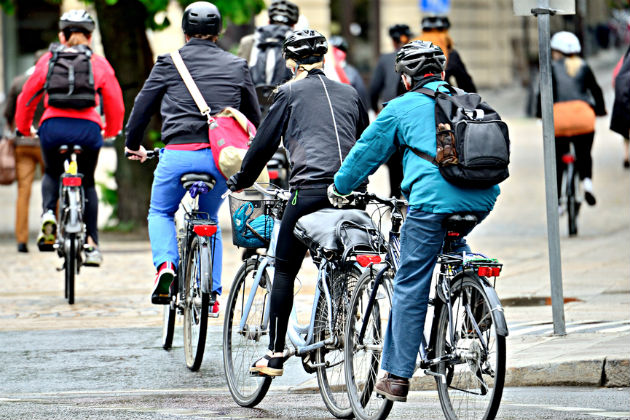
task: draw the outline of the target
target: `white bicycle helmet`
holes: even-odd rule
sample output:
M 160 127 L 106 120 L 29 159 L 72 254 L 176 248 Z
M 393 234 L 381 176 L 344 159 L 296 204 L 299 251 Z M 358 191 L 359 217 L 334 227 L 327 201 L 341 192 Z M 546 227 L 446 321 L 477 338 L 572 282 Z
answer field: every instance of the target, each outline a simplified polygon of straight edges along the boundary
M 581 47 L 579 39 L 572 33 L 566 31 L 562 31 L 554 34 L 551 39 L 550 43 L 550 47 L 552 50 L 556 50 L 566 55 L 579 54 L 581 51 Z

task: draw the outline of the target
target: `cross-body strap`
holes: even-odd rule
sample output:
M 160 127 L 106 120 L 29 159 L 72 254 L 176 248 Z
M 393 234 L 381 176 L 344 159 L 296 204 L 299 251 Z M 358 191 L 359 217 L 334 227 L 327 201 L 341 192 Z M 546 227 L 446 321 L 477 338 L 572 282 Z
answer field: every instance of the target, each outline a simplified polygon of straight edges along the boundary
M 437 162 L 436 162 L 435 158 L 434 158 L 428 154 L 416 149 L 411 146 L 405 144 L 404 148 L 408 148 L 410 150 L 415 154 L 421 158 L 437 166 L 438 166 Z
M 211 110 L 193 79 L 184 62 L 178 50 L 171 52 L 171 56 L 175 65 L 187 88 L 195 102 L 201 114 L 207 117 L 209 125 L 215 120 L 210 116 Z

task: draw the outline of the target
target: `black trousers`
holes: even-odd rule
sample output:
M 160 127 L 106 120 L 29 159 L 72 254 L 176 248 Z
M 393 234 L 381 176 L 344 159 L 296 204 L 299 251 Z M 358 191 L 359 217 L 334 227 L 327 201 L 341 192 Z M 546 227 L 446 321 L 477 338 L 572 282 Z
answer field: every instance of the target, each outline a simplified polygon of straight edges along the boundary
M 562 159 L 563 155 L 569 153 L 571 143 L 573 143 L 576 157 L 575 166 L 579 175 L 580 180 L 587 178 L 592 178 L 592 160 L 591 153 L 594 137 L 594 132 L 570 137 L 557 137 L 555 141 L 556 157 L 557 178 L 558 194 L 561 191 L 562 173 L 566 165 Z
M 389 171 L 390 191 L 390 196 L 398 198 L 402 198 L 401 188 L 401 184 L 403 180 L 403 173 L 402 160 L 403 156 L 400 150 L 396 150 L 394 153 L 386 163 Z
M 300 268 L 308 248 L 294 236 L 293 231 L 296 223 L 300 217 L 318 210 L 332 207 L 327 197 L 326 188 L 320 189 L 306 189 L 294 191 L 291 199 L 286 208 L 282 220 L 276 250 L 276 258 L 275 273 L 270 301 L 270 337 L 269 350 L 276 352 L 284 351 L 286 334 L 290 315 L 293 304 L 295 278 Z

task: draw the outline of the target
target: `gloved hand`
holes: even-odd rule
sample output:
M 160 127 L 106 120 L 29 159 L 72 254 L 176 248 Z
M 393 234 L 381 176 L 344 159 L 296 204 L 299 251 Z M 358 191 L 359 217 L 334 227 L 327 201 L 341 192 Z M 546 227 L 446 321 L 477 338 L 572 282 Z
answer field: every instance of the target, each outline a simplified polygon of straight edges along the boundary
M 237 192 L 243 189 L 243 187 L 239 185 L 238 178 L 238 173 L 233 175 L 226 181 L 227 188 L 233 192 Z
M 328 187 L 327 191 L 327 195 L 330 202 L 334 207 L 341 208 L 351 203 L 353 199 L 352 193 L 346 195 L 339 193 L 333 183 Z

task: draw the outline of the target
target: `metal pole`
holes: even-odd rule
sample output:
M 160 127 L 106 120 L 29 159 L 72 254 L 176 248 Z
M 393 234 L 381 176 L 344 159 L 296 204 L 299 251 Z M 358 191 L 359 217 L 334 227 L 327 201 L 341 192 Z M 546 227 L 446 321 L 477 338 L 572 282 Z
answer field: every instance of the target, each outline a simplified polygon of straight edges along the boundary
M 553 113 L 553 99 L 550 48 L 550 16 L 553 12 L 549 7 L 549 0 L 538 0 L 539 8 L 531 11 L 536 15 L 538 23 L 541 103 L 543 130 L 543 141 L 545 176 L 548 238 L 552 310 L 555 335 L 566 335 L 563 302 L 561 258 L 559 235 L 558 195 L 556 181 L 557 177 L 555 149 L 555 139 Z

